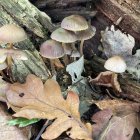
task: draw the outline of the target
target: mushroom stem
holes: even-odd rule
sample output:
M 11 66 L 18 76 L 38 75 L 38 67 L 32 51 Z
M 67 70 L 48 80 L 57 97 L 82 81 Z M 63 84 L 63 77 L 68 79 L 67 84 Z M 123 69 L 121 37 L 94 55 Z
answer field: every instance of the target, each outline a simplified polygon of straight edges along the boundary
M 83 48 L 84 40 L 81 40 L 80 47 L 80 53 L 82 57 L 83 54 Z
M 50 59 L 50 64 L 52 76 L 56 73 L 53 61 L 54 60 Z
M 70 61 L 67 54 L 65 54 L 63 58 L 63 60 L 66 67 L 70 62 Z M 64 43 L 61 44 L 63 45 L 61 46 L 66 47 L 66 44 Z
M 75 45 L 75 43 L 72 43 L 72 50 L 75 51 L 76 50 Z
M 8 49 L 13 49 L 13 43 L 9 43 L 8 45 Z

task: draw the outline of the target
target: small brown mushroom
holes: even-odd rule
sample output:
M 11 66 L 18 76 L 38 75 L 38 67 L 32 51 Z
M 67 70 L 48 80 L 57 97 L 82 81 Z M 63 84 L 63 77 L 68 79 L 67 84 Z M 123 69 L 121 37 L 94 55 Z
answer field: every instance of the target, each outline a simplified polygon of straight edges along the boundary
M 9 44 L 8 48 L 10 49 L 13 48 L 13 43 L 17 43 L 22 41 L 26 39 L 27 37 L 27 36 L 24 30 L 20 27 L 14 24 L 7 24 L 3 26 L 0 28 L 0 38 L 1 44 L 7 44 L 7 43 Z M 12 60 L 11 56 L 7 56 L 7 61 L 9 69 L 10 68 Z
M 105 62 L 104 66 L 106 69 L 116 73 L 121 73 L 125 72 L 125 71 L 127 67 L 125 62 L 123 58 L 119 56 L 114 56 L 110 58 Z
M 12 43 L 11 44 L 20 42 L 26 39 L 27 37 L 27 36 L 24 30 L 20 27 L 14 24 L 7 24 L 3 26 L 0 28 L 0 38 L 1 44 L 5 44 L 10 43 L 8 44 Z
M 94 36 L 96 32 L 96 28 L 94 26 L 90 26 L 89 24 L 89 28 L 85 30 L 77 32 L 76 33 L 79 41 L 80 40 L 81 40 L 80 47 L 80 53 L 82 57 L 83 54 L 83 47 L 84 41 L 90 39 Z
M 64 49 L 60 43 L 54 40 L 50 40 L 52 39 L 48 40 L 43 43 L 40 48 L 40 52 L 41 56 L 46 57 L 44 58 L 49 58 L 50 60 L 51 67 L 52 73 L 53 75 L 55 73 L 54 64 L 53 66 L 53 61 L 51 60 L 56 59 L 63 57 L 65 53 L 64 54 Z
M 60 28 L 56 29 L 53 33 L 52 31 L 51 38 L 57 41 L 62 42 L 62 46 L 66 47 L 67 46 L 66 43 L 72 43 L 76 42 L 77 41 L 77 37 L 74 32 L 69 31 L 62 28 Z M 67 55 L 65 55 L 66 62 L 67 61 L 68 61 Z M 72 45 L 72 46 L 75 51 L 75 47 L 73 43 Z M 64 59 L 65 66 L 66 64 L 67 66 L 67 62 L 66 63 Z
M 84 30 L 88 29 L 88 24 L 85 18 L 79 15 L 73 15 L 66 17 L 62 20 L 61 25 L 62 28 L 68 30 L 75 32 Z

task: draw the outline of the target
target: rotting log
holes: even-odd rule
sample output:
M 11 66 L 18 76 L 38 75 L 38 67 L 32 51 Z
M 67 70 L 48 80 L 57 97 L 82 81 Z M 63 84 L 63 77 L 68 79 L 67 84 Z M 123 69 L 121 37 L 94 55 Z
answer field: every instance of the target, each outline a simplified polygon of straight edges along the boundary
M 74 7 L 70 8 L 62 9 L 57 8 L 59 9 L 45 10 L 45 12 L 51 17 L 53 17 L 51 18 L 56 20 L 54 21 L 62 21 L 65 17 L 75 14 L 80 15 L 86 18 L 86 19 L 90 19 L 94 17 L 96 15 L 97 11 L 93 10 L 95 11 L 88 10 L 87 8 L 83 7 Z
M 93 0 L 37 0 L 34 2 L 35 4 L 38 8 L 43 8 L 47 7 L 52 8 L 58 8 L 63 7 L 63 8 L 68 6 L 71 5 L 73 6 L 78 5 L 82 3 L 86 3 L 91 1 Z
M 34 44 L 35 43 L 31 41 L 34 41 L 30 39 L 30 36 L 34 36 L 40 40 L 42 39 L 43 40 L 47 39 L 47 35 L 48 31 L 52 31 L 52 30 L 54 27 L 49 17 L 44 13 L 40 11 L 27 0 L 0 0 L 0 26 L 5 25 L 3 24 L 14 23 L 20 25 L 20 26 L 25 28 L 28 33 L 29 38 L 20 43 L 16 44 L 14 44 L 15 47 L 20 48 L 27 51 L 24 52 L 27 54 L 28 60 L 24 61 L 15 61 L 13 66 L 12 67 L 12 76 L 14 80 L 14 81 L 18 81 L 23 82 L 25 81 L 27 75 L 30 73 L 34 74 L 40 77 L 41 77 L 42 80 L 44 80 L 48 79 L 49 75 L 48 69 L 44 63 L 38 52 L 35 48 L 38 47 L 38 43 L 35 47 Z
M 122 0 L 101 0 L 97 1 L 97 0 L 95 2 L 97 9 L 111 20 L 115 23 L 119 18 L 123 18 L 118 26 L 123 30 L 130 34 L 136 39 L 140 40 L 140 1 L 138 0 L 128 0 L 130 1 Z
M 121 93 L 116 93 L 116 96 L 129 99 L 130 100 L 132 100 L 140 103 L 140 83 L 137 81 L 135 81 L 128 76 L 124 74 L 123 76 L 119 75 L 118 78 L 118 80 L 120 83 L 122 91 Z M 92 67 L 93 73 L 99 74 L 100 72 L 107 71 L 104 68 L 104 62 L 106 61 L 96 56 L 94 56 L 92 60 L 91 59 L 90 63 Z

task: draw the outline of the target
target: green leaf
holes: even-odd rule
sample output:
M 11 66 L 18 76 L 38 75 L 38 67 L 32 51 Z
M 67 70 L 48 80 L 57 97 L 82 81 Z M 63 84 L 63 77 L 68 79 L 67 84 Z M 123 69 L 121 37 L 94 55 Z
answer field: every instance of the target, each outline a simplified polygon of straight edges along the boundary
M 19 125 L 19 127 L 24 127 L 37 122 L 41 119 L 31 119 L 31 120 L 24 118 L 16 118 L 18 119 L 13 119 L 8 121 L 7 124 L 12 126 L 17 125 Z

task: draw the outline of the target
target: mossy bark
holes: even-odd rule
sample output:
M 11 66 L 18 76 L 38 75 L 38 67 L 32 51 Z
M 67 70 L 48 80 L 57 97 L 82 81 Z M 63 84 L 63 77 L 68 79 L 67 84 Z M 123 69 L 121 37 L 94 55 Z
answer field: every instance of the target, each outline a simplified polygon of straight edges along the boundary
M 25 50 L 26 53 L 28 57 L 28 60 L 24 61 L 15 61 L 13 66 L 12 67 L 12 76 L 15 82 L 16 81 L 24 82 L 27 75 L 30 73 L 34 74 L 40 77 L 44 80 L 48 79 L 49 75 L 49 71 L 42 60 L 36 48 L 40 44 L 32 42 L 37 39 L 38 41 L 47 39 L 47 35 L 48 31 L 52 31 L 54 27 L 49 17 L 44 13 L 40 11 L 27 0 L 0 0 L 0 27 L 5 24 L 12 23 L 18 24 L 19 26 L 24 27 L 27 32 L 29 37 L 24 41 L 17 44 L 14 44 L 15 47 Z M 34 39 L 31 38 L 35 37 L 34 38 Z

